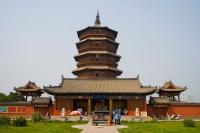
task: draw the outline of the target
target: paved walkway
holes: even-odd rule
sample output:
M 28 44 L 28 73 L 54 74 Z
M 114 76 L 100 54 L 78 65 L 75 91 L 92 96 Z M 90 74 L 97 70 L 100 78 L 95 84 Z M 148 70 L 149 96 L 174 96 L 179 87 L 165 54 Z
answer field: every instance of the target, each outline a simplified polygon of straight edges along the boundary
M 119 133 L 118 130 L 118 129 L 122 128 L 126 128 L 128 127 L 124 125 L 120 125 L 104 126 L 93 126 L 92 124 L 92 120 L 90 119 L 88 123 L 89 124 L 79 125 L 74 125 L 71 127 L 75 128 L 82 129 L 82 132 L 80 133 Z

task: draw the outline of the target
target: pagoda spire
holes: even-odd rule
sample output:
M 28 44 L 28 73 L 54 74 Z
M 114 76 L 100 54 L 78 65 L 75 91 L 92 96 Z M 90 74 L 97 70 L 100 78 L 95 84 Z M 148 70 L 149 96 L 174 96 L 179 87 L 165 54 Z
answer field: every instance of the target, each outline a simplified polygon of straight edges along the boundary
M 96 26 L 100 26 L 101 22 L 100 22 L 99 9 L 96 16 L 95 25 Z

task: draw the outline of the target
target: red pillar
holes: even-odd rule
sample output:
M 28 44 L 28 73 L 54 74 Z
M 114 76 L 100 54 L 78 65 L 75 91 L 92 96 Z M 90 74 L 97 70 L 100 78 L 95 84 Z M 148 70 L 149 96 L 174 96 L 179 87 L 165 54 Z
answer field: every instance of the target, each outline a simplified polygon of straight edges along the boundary
M 147 111 L 147 108 L 146 97 L 144 99 L 144 111 Z
M 56 107 L 57 105 L 56 101 L 57 103 L 57 99 L 58 98 L 54 97 L 54 101 L 53 110 L 53 115 L 57 115 L 55 114 L 57 109 Z

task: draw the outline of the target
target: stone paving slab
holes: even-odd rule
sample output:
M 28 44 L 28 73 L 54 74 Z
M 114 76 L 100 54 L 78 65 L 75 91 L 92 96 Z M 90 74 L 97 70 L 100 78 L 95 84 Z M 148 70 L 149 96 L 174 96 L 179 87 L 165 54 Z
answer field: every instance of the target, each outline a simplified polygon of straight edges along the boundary
M 92 125 L 92 121 L 90 119 L 88 123 L 89 124 L 79 125 L 74 125 L 71 127 L 75 128 L 82 129 L 82 132 L 80 133 L 119 133 L 118 130 L 118 129 L 123 128 L 127 128 L 127 126 L 123 125 L 119 125 L 103 126 L 96 126 Z

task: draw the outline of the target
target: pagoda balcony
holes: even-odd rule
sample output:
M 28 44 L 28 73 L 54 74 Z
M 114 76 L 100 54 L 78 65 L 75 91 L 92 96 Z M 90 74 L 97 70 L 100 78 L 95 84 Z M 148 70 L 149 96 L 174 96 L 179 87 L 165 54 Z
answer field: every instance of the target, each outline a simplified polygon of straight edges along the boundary
M 78 52 L 81 53 L 91 51 L 106 51 L 116 54 L 116 50 L 107 48 L 103 48 L 99 47 L 100 48 L 94 47 L 87 47 L 89 48 L 84 48 L 78 49 Z
M 78 68 L 92 65 L 105 66 L 106 65 L 107 66 L 114 67 L 118 67 L 118 63 L 104 62 L 103 61 L 101 62 L 87 61 L 89 62 L 85 62 L 81 63 L 83 62 L 79 63 L 76 64 Z
M 98 70 L 98 72 L 100 71 L 104 72 L 103 71 L 106 73 L 110 72 L 111 73 L 115 74 L 117 76 L 121 75 L 122 71 L 121 70 L 114 67 L 104 66 L 95 66 L 89 65 L 91 66 L 88 66 L 77 68 L 72 71 L 73 74 L 78 76 L 79 75 L 86 72 L 90 75 L 92 73 L 96 73 Z
M 115 62 L 119 62 L 119 61 L 121 57 L 121 56 L 105 51 L 87 51 L 89 52 L 84 52 L 74 56 L 74 59 L 78 62 L 87 62 L 89 61 L 98 62 L 105 63 L 103 62 L 114 63 L 115 65 Z
M 102 38 L 106 38 L 110 39 L 114 41 L 115 39 L 112 35 L 104 34 L 99 34 L 95 33 L 91 34 L 89 33 L 87 34 L 86 34 L 82 36 L 81 36 L 80 40 L 86 39 L 91 37 Z
M 83 40 L 82 40 L 76 43 L 77 48 L 80 49 L 78 48 L 93 47 L 106 47 L 114 49 L 118 49 L 118 47 L 119 43 L 107 38 L 88 38 Z

